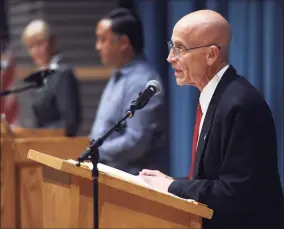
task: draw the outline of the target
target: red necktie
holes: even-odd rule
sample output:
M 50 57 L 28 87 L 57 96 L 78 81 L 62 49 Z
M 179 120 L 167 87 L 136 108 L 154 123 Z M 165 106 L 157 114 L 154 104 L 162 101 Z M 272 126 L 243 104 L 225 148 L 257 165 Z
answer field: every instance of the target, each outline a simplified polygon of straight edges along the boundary
M 201 104 L 198 104 L 196 114 L 196 120 L 194 130 L 193 140 L 192 143 L 192 157 L 190 171 L 189 179 L 191 180 L 193 176 L 194 166 L 194 164 L 196 156 L 197 148 L 197 144 L 199 133 L 199 129 L 202 116 L 202 111 L 200 105 Z

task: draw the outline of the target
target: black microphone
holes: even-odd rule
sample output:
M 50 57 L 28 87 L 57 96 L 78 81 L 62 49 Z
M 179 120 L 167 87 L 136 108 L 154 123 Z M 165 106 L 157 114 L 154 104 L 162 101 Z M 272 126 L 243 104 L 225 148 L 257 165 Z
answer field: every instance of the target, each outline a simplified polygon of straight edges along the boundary
M 154 80 L 151 80 L 146 84 L 146 88 L 138 94 L 131 104 L 130 109 L 131 110 L 133 111 L 142 109 L 149 101 L 154 95 L 158 95 L 161 91 L 161 85 L 158 81 Z
M 126 111 L 126 115 L 112 126 L 111 129 L 106 132 L 102 137 L 92 141 L 86 151 L 82 153 L 82 155 L 78 157 L 78 162 L 82 162 L 87 159 L 96 151 L 103 144 L 104 140 L 108 138 L 113 132 L 114 131 L 118 131 L 118 132 L 125 127 L 125 122 L 128 118 L 132 118 L 134 115 L 135 111 L 140 109 L 143 108 L 154 95 L 158 95 L 161 91 L 161 85 L 158 81 L 154 80 L 150 80 L 146 85 L 146 88 L 138 94 L 131 104 L 130 109 Z
M 45 70 L 41 70 L 31 74 L 23 80 L 25 81 L 24 82 L 32 83 L 28 85 L 23 87 L 10 90 L 0 91 L 0 97 L 10 95 L 8 94 L 13 94 L 18 93 L 29 90 L 30 89 L 39 88 L 43 86 L 44 84 L 44 79 L 50 74 L 54 73 L 55 71 L 51 69 L 47 69 Z
M 44 81 L 47 76 L 54 73 L 56 71 L 52 69 L 43 69 L 45 70 L 40 70 L 31 74 L 23 80 L 25 81 L 23 82 L 30 82 L 35 83 L 35 86 L 38 87 L 42 87 L 44 85 Z

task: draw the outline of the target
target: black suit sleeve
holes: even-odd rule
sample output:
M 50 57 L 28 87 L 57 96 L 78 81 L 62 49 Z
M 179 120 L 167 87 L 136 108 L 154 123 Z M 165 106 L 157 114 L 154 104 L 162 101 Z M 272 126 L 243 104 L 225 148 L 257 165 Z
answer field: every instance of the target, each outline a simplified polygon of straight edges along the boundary
M 72 136 L 76 135 L 78 128 L 80 124 L 81 116 L 81 108 L 79 90 L 77 79 L 75 77 L 73 71 L 69 68 L 65 68 L 60 76 L 59 81 L 57 85 L 56 92 L 56 101 L 61 118 L 62 126 L 65 128 L 67 136 Z
M 222 124 L 222 137 L 220 140 L 223 149 L 220 153 L 221 166 L 219 170 L 218 178 L 213 180 L 205 179 L 183 180 L 176 180 L 169 187 L 168 191 L 180 197 L 188 199 L 192 199 L 206 204 L 216 212 L 224 211 L 234 209 L 246 209 L 246 204 L 255 200 L 247 199 L 255 196 L 256 191 L 254 187 L 263 182 L 258 179 L 263 175 L 265 178 L 264 170 L 265 160 L 267 160 L 267 154 L 270 150 L 275 151 L 268 148 L 273 145 L 269 139 L 265 138 L 270 135 L 273 140 L 274 133 L 271 120 L 267 115 L 263 114 L 256 116 L 254 112 L 250 112 L 249 109 L 244 110 L 234 111 L 232 115 L 227 115 Z M 268 130 L 268 134 L 264 133 Z

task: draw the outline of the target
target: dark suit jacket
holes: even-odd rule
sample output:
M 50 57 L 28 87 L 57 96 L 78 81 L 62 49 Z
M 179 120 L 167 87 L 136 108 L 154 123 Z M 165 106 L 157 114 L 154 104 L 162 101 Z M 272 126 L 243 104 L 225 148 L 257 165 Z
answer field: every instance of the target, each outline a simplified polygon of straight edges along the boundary
M 193 199 L 206 204 L 214 210 L 213 219 L 204 221 L 204 228 L 279 228 L 282 215 L 283 197 L 277 166 L 277 159 L 276 136 L 272 114 L 267 104 L 260 94 L 245 78 L 238 76 L 234 68 L 230 66 L 223 76 L 216 89 L 208 108 L 200 136 L 195 164 L 194 180 L 176 180 L 169 186 L 169 192 L 184 198 Z
M 73 73 L 72 68 L 64 64 L 58 63 L 58 66 L 54 73 L 47 76 L 44 86 L 36 91 L 33 100 L 32 105 L 32 109 L 35 116 L 37 128 L 65 128 L 67 136 L 72 136 L 76 135 L 80 123 L 81 117 L 81 107 L 79 93 L 78 83 Z

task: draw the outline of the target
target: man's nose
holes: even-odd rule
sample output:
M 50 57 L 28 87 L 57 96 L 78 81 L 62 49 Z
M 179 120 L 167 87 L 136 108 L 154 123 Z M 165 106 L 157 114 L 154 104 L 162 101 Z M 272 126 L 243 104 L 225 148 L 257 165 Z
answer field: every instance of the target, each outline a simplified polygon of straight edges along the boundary
M 167 60 L 170 64 L 171 63 L 177 60 L 177 57 L 173 54 L 172 49 L 168 55 Z

